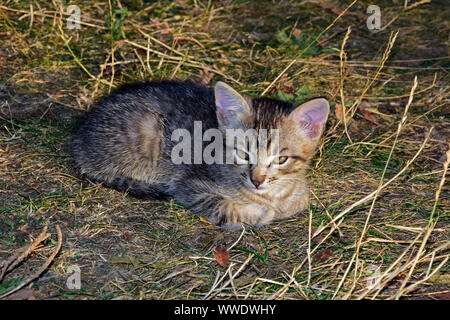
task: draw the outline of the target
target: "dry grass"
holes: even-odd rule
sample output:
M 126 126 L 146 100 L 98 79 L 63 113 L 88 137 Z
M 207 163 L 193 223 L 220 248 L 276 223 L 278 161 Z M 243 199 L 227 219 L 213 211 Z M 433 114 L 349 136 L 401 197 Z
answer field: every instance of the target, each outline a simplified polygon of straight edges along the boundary
M 2 1 L 0 7 L 0 257 L 8 265 L 33 243 L 41 243 L 9 270 L 0 284 L 0 297 L 25 284 L 28 276 L 39 273 L 59 245 L 54 235 L 37 242 L 40 230 L 61 225 L 63 237 L 62 248 L 45 273 L 30 285 L 34 296 L 40 299 L 277 299 L 449 299 L 449 191 L 446 177 L 449 161 L 449 100 L 448 13 L 440 2 L 379 1 L 384 29 L 377 33 L 368 31 L 365 23 L 367 2 L 315 1 L 160 1 L 149 3 L 138 0 L 70 1 L 81 8 L 81 29 L 69 30 L 65 1 Z M 91 107 L 96 100 L 123 83 L 165 78 L 194 79 L 208 85 L 222 79 L 249 96 L 267 95 L 298 102 L 322 95 L 332 102 L 332 113 L 323 142 L 311 169 L 312 199 L 309 211 L 261 230 L 247 228 L 243 233 L 218 230 L 172 202 L 143 201 L 81 181 L 71 174 L 65 141 L 80 114 Z M 68 267 L 80 266 L 82 286 L 80 290 L 67 289 Z M 214 260 L 216 247 L 228 248 L 231 262 L 223 268 Z

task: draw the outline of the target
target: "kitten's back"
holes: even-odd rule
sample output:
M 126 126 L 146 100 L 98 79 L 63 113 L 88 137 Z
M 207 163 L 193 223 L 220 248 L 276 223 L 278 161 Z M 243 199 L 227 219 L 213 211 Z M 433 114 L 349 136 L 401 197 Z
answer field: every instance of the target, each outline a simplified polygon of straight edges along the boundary
M 106 184 L 120 190 L 130 188 L 138 193 L 160 193 L 149 190 L 149 185 L 159 183 L 165 180 L 170 170 L 168 160 L 173 143 L 170 139 L 173 129 L 185 128 L 192 133 L 194 121 L 202 121 L 204 129 L 217 127 L 214 104 L 214 94 L 211 89 L 188 82 L 163 81 L 136 84 L 124 86 L 99 102 L 81 121 L 70 142 L 75 169 L 84 177 Z

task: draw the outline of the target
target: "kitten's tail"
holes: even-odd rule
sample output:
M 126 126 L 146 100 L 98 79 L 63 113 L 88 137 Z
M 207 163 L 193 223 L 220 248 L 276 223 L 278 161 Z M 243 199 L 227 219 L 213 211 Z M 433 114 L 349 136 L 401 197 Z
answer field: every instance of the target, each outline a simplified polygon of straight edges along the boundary
M 114 189 L 120 192 L 124 192 L 133 197 L 140 199 L 148 199 L 167 200 L 171 198 L 170 195 L 162 191 L 164 188 L 163 187 L 159 188 L 140 181 L 137 181 L 133 179 L 124 177 L 116 177 L 111 181 L 107 181 L 96 178 L 93 178 L 88 175 L 84 174 L 78 174 L 80 179 L 87 180 L 96 183 L 100 183 L 103 187 L 110 188 Z

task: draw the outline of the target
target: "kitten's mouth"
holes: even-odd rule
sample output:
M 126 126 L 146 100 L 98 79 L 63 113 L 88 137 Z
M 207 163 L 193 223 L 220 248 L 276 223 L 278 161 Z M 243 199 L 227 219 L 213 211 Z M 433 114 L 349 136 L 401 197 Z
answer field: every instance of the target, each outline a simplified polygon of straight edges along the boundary
M 257 187 L 256 187 L 250 182 L 246 181 L 245 184 L 248 189 L 253 192 L 260 195 L 268 192 L 270 188 L 266 185 L 261 185 Z
M 269 188 L 267 187 L 261 187 L 255 188 L 255 187 L 251 190 L 254 192 L 258 194 L 264 194 L 268 192 L 269 190 Z

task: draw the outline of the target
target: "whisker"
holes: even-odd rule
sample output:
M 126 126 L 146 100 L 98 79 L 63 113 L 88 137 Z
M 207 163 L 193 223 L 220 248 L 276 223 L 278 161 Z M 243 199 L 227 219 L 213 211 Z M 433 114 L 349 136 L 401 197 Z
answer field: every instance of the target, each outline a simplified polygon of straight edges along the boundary
M 304 181 L 304 179 L 300 178 L 279 178 L 278 181 Z

